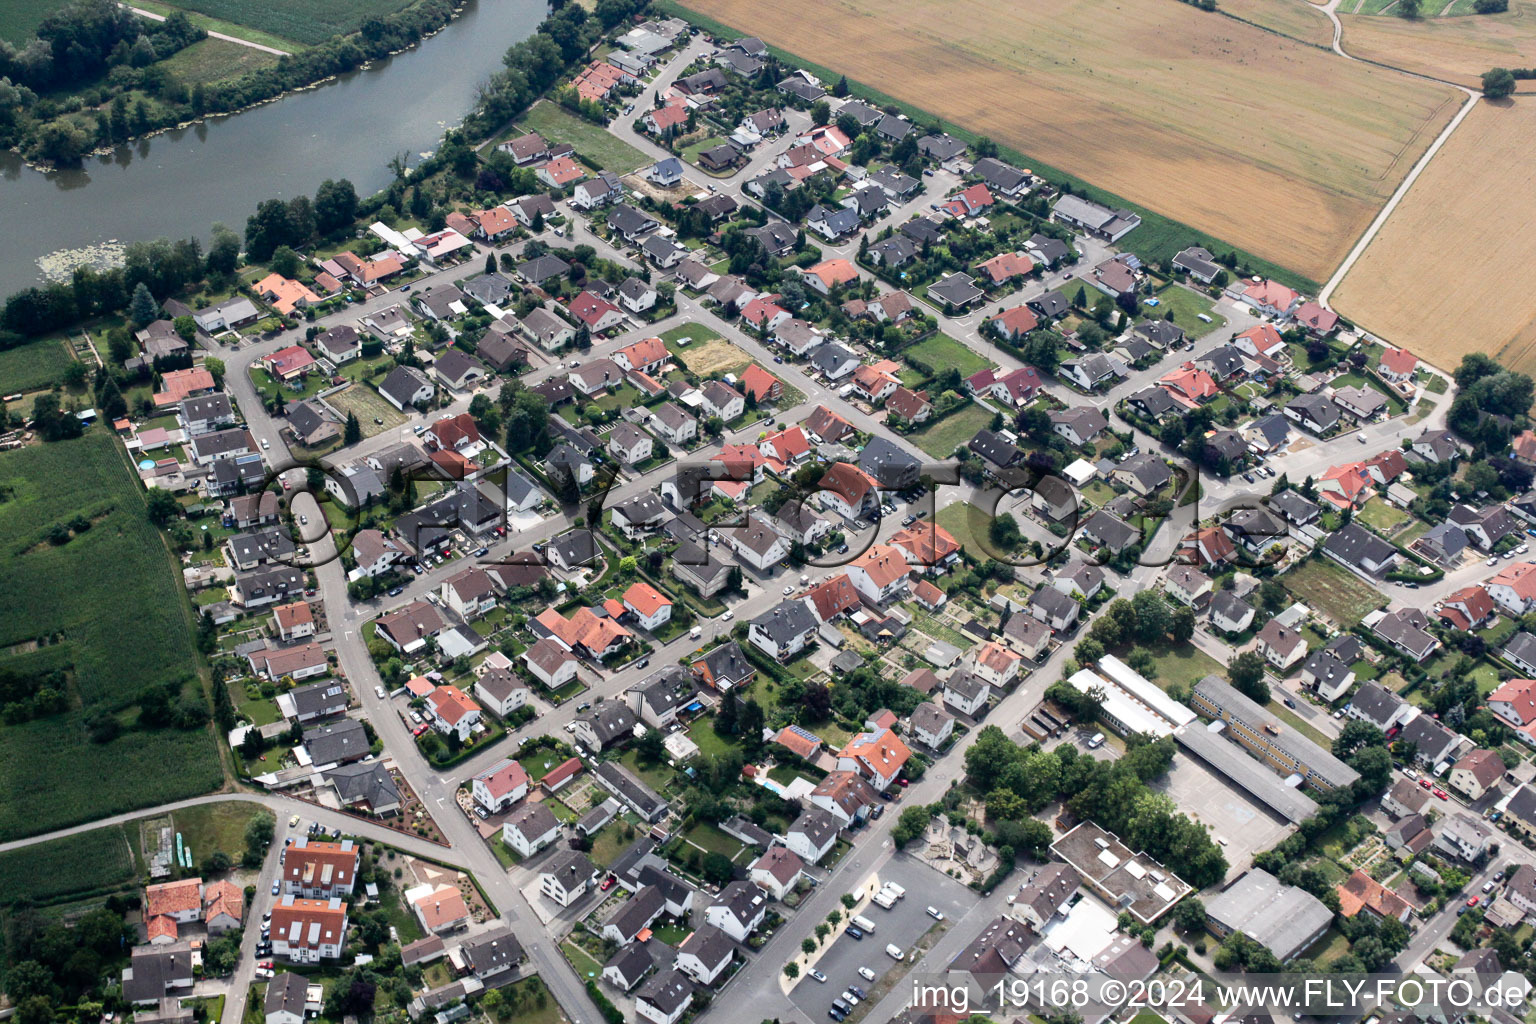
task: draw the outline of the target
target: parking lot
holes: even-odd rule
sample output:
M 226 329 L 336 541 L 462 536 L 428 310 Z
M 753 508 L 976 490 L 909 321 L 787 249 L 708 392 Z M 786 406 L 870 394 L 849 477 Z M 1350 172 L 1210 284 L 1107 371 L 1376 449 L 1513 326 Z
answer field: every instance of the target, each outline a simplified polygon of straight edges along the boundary
M 1274 847 L 1287 833 L 1287 826 L 1241 790 L 1186 753 L 1180 752 L 1174 757 L 1171 769 L 1165 778 L 1151 783 L 1153 787 L 1167 793 L 1192 818 L 1209 827 L 1212 837 L 1219 842 L 1225 840 L 1223 851 L 1229 864 L 1235 870 L 1246 866 L 1255 852 Z
M 906 888 L 906 896 L 887 911 L 868 901 L 858 913 L 874 922 L 877 930 L 860 941 L 845 935 L 846 921 L 838 926 L 828 948 L 815 967 L 828 979 L 823 983 L 804 975 L 789 994 L 796 1007 L 815 1020 L 825 1017 L 832 1001 L 852 983 L 871 993 L 897 962 L 885 953 L 885 945 L 893 943 L 907 951 L 935 922 L 925 911 L 931 904 L 953 922 L 963 917 L 979 901 L 976 894 L 961 884 L 942 875 L 910 857 L 899 856 L 888 862 L 877 877 L 882 884 L 891 880 Z M 877 975 L 873 982 L 857 974 L 860 966 L 868 967 Z M 861 881 L 866 893 L 871 882 L 867 877 Z M 808 933 L 815 922 L 805 922 L 803 926 Z

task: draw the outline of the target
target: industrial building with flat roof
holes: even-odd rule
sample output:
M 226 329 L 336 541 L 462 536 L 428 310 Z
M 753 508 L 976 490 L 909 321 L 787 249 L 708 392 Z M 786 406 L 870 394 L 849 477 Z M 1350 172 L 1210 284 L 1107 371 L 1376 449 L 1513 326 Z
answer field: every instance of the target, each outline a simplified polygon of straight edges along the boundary
M 1238 930 L 1266 948 L 1282 963 L 1299 955 L 1322 937 L 1332 923 L 1333 914 L 1326 905 L 1305 890 L 1280 883 L 1272 874 L 1253 868 L 1207 904 L 1208 922 L 1215 933 L 1223 938 Z
M 1173 730 L 1168 721 L 1118 687 L 1094 672 L 1083 668 L 1069 677 L 1068 683 L 1085 694 L 1097 688 L 1104 695 L 1098 718 L 1120 735 L 1146 733 L 1159 738 L 1170 735 Z
M 1115 656 L 1106 654 L 1100 657 L 1096 663 L 1099 670 L 1108 680 L 1177 728 L 1194 721 L 1197 716 L 1185 705 L 1173 699 L 1161 688 L 1137 672 Z
M 1301 735 L 1297 731 L 1217 677 L 1211 674 L 1197 683 L 1191 695 L 1191 705 L 1200 713 L 1227 723 L 1229 736 L 1256 753 L 1280 773 L 1300 775 L 1306 784 L 1323 793 L 1350 786 L 1359 779 L 1358 773 L 1326 750 Z
M 1132 851 L 1115 836 L 1094 823 L 1085 821 L 1076 826 L 1050 846 L 1053 852 L 1077 871 L 1085 884 L 1106 900 L 1114 911 L 1126 911 L 1143 924 L 1152 924 L 1193 889 L 1190 885 L 1156 861 L 1142 853 Z
M 1173 735 L 1175 740 L 1185 751 L 1199 759 L 1246 792 L 1258 802 L 1292 824 L 1298 824 L 1317 813 L 1317 804 L 1296 786 L 1288 785 L 1286 780 L 1255 760 L 1246 750 L 1225 737 L 1226 723 L 1218 721 L 1210 724 L 1195 721 L 1176 730 Z

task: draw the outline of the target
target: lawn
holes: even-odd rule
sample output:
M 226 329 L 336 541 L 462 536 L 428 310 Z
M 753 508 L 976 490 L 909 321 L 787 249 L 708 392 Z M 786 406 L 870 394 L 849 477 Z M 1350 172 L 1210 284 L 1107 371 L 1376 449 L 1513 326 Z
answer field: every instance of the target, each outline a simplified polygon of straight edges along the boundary
M 73 354 L 61 339 L 56 337 L 41 339 L 0 351 L 0 393 L 22 392 L 50 386 L 60 379 L 65 369 L 75 360 Z
M 407 422 L 408 417 L 391 405 L 370 387 L 360 384 L 354 384 L 346 389 L 327 396 L 325 402 L 334 408 L 344 417 L 349 411 L 356 415 L 365 437 L 370 437 L 396 428 Z M 376 418 L 383 423 L 375 423 Z
M 1188 690 L 1207 675 L 1225 676 L 1225 668 L 1214 659 L 1189 643 L 1175 645 L 1165 644 L 1149 648 L 1155 667 L 1155 680 L 1164 690 L 1172 683 L 1180 683 Z
M 1342 568 L 1320 559 L 1311 559 L 1278 578 L 1297 599 L 1329 617 L 1345 628 L 1354 627 L 1367 613 L 1387 603 L 1382 594 L 1365 582 Z
M 0 854 L 0 889 L 8 901 L 26 899 L 45 904 L 64 897 L 80 898 L 109 891 L 131 882 L 135 871 L 129 836 L 123 825 L 116 825 Z
M 603 168 L 621 174 L 631 172 L 651 161 L 642 153 L 630 146 L 602 127 L 577 117 L 551 101 L 540 101 L 518 123 L 523 131 L 535 131 L 548 139 L 570 143 L 584 156 L 594 161 Z
M 189 87 L 237 77 L 278 62 L 278 56 L 250 47 L 216 38 L 207 38 L 180 51 L 159 65 Z
M 992 366 L 992 362 L 945 334 L 935 334 L 903 350 L 902 357 L 910 361 L 920 362 L 928 367 L 930 374 L 954 368 L 959 370 L 963 379 Z
M 941 420 L 908 435 L 913 444 L 932 457 L 942 459 L 950 457 L 956 448 L 969 442 L 978 431 L 991 425 L 994 413 L 974 403 L 972 403 Z
M 699 746 L 700 756 L 724 755 L 738 750 L 737 746 L 718 735 L 714 728 L 712 719 L 708 717 L 700 717 L 687 732 L 687 737 Z
M 214 732 L 208 727 L 139 729 L 135 706 L 152 688 L 195 705 L 204 701 L 191 639 L 190 606 L 162 539 L 147 520 L 143 494 L 114 438 L 98 428 L 77 439 L 21 449 L 0 456 L 0 535 L 8 539 L 0 560 L 0 652 L 0 668 L 25 677 L 63 668 L 68 673 L 69 710 L 0 729 L 0 838 L 15 838 L 206 792 L 222 783 Z M 87 740 L 86 720 L 102 713 L 116 718 L 122 734 L 101 743 Z M 43 540 L 49 528 L 79 517 L 91 526 L 59 546 Z M 58 641 L 30 651 L 35 642 Z
M 32 36 L 43 19 L 66 4 L 70 0 L 31 0 L 25 3 L 14 3 L 0 6 L 0 38 L 15 45 L 20 50 Z
M 1412 521 L 1412 516 L 1390 504 L 1380 497 L 1372 497 L 1356 512 L 1356 518 L 1388 538 Z
M 1171 319 L 1191 338 L 1199 338 L 1226 324 L 1228 319 L 1215 311 L 1213 302 L 1206 296 L 1176 283 L 1170 283 L 1157 292 L 1158 305 L 1150 308 L 1149 314 L 1156 318 L 1164 318 L 1171 312 Z M 1199 318 L 1202 314 L 1211 318 L 1209 324 Z
M 706 822 L 699 822 L 683 834 L 683 840 L 708 852 L 718 852 L 729 858 L 733 858 L 741 851 L 743 844 L 738 840 L 726 834 L 717 827 Z
M 974 558 L 989 558 L 987 549 L 982 546 L 971 529 L 974 523 L 977 530 L 985 530 L 991 519 L 982 510 L 967 502 L 957 502 L 939 510 L 936 515 L 936 522 L 956 538 L 963 549 L 968 550 Z
M 192 851 L 193 861 L 197 862 L 217 850 L 227 854 L 238 864 L 246 850 L 245 831 L 250 821 L 263 815 L 270 817 L 270 813 L 251 803 L 239 801 L 228 801 L 190 807 L 173 812 L 174 825 Z
M 706 136 L 683 148 L 681 155 L 683 160 L 690 164 L 697 165 L 699 154 L 707 149 L 720 145 L 726 141 L 722 136 Z

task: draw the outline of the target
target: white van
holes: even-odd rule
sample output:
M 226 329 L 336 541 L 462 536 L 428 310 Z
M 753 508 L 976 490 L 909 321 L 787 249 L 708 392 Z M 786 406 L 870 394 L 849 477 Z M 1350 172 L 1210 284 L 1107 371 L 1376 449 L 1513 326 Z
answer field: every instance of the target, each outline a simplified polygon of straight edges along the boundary
M 1094 734 L 1087 742 L 1086 746 L 1090 749 L 1095 749 L 1103 745 L 1106 739 L 1105 735 L 1101 732 Z
M 906 891 L 903 887 L 893 882 L 886 882 L 883 889 L 892 893 L 898 899 L 904 899 Z
M 872 901 L 881 908 L 889 910 L 895 905 L 897 898 L 894 894 L 886 890 L 882 890 L 873 897 Z
M 866 917 L 862 916 L 855 916 L 850 919 L 850 923 L 867 934 L 873 933 L 877 930 L 875 923 Z
M 898 961 L 904 961 L 905 957 L 904 951 L 894 944 L 888 944 L 885 951 L 890 957 Z
M 695 639 L 699 639 L 702 634 L 702 627 L 699 625 L 694 625 L 690 631 L 690 638 Z

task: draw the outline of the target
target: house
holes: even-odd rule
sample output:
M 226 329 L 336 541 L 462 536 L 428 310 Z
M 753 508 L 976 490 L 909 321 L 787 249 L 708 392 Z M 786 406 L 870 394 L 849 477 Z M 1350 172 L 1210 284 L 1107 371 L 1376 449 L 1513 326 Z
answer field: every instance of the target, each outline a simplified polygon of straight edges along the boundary
M 635 998 L 635 1013 L 651 1024 L 677 1024 L 692 1003 L 693 985 L 681 971 L 675 967 L 654 976 L 641 987 Z
M 1173 480 L 1172 471 L 1161 457 L 1150 453 L 1143 453 L 1117 465 L 1110 475 L 1111 481 L 1124 485 L 1136 494 L 1147 497 L 1157 494 Z
M 696 982 L 706 985 L 712 985 L 733 961 L 735 954 L 735 945 L 727 934 L 714 926 L 706 924 L 692 932 L 678 948 L 676 967 Z
M 270 931 L 274 957 L 284 957 L 297 963 L 317 963 L 323 959 L 340 958 L 344 947 L 348 916 L 346 903 L 339 897 L 324 899 L 306 899 L 285 893 L 273 907 Z
M 438 321 L 445 321 L 464 314 L 468 311 L 467 296 L 453 284 L 434 284 L 416 295 L 414 301 L 418 308 L 429 318 Z
M 777 660 L 784 661 L 796 655 L 812 642 L 820 623 L 803 600 L 785 600 L 769 611 L 750 621 L 747 639 L 755 646 Z
M 322 1007 L 318 999 L 311 1001 L 309 994 L 311 986 L 308 978 L 286 971 L 279 972 L 268 982 L 263 1001 L 263 1010 L 266 1024 L 304 1024 L 311 1013 L 318 1014 Z
M 538 133 L 531 132 L 517 138 L 500 144 L 497 148 L 508 153 L 513 157 L 515 163 L 521 166 L 549 156 L 548 145 Z
M 582 745 L 594 752 L 600 752 L 628 741 L 633 735 L 639 720 L 636 714 L 623 702 L 606 702 L 579 715 L 572 722 L 571 735 Z
M 1216 397 L 1221 392 L 1211 375 L 1193 363 L 1185 363 L 1179 368 L 1159 378 L 1158 384 L 1170 393 L 1176 401 L 1191 409 Z
M 878 791 L 885 792 L 900 774 L 911 754 L 905 743 L 889 728 L 861 732 L 852 738 L 837 754 L 838 770 L 856 772 Z
M 720 692 L 724 692 L 747 685 L 756 677 L 756 670 L 735 641 L 730 641 L 715 648 L 702 658 L 694 661 L 691 666 L 691 670 L 700 682 Z
M 1373 388 L 1348 386 L 1335 388 L 1331 399 L 1344 415 L 1357 424 L 1373 421 L 1385 411 L 1387 404 L 1385 396 Z
M 803 422 L 804 429 L 820 444 L 837 444 L 854 433 L 854 429 L 848 421 L 824 406 L 818 406 Z
M 315 635 L 316 625 L 311 608 L 307 601 L 297 601 L 292 603 L 278 606 L 273 611 L 273 620 L 279 637 L 287 642 Z
M 1412 380 L 1418 364 L 1418 358 L 1404 348 L 1388 347 L 1383 350 L 1376 369 L 1380 376 L 1395 383 L 1405 383 Z
M 1316 435 L 1323 435 L 1334 429 L 1338 425 L 1340 418 L 1340 410 L 1331 400 L 1319 393 L 1297 395 L 1285 406 L 1283 412 L 1286 417 Z
M 580 322 L 587 327 L 590 333 L 596 335 L 617 327 L 625 322 L 624 313 L 619 307 L 595 294 L 591 289 L 583 291 L 571 300 L 568 308 L 571 314 Z
M 1257 635 L 1257 650 L 1270 665 L 1281 672 L 1286 672 L 1306 656 L 1308 650 L 1305 638 L 1299 631 L 1282 625 L 1279 619 L 1269 619 Z
M 593 887 L 597 870 L 584 853 L 574 850 L 562 849 L 546 860 L 539 874 L 539 887 L 541 893 L 563 907 L 568 907 Z
M 802 280 L 807 286 L 823 295 L 829 295 L 837 287 L 857 281 L 857 271 L 847 259 L 835 258 L 822 261 L 802 271 Z
M 1505 772 L 1505 766 L 1501 757 L 1493 750 L 1477 749 L 1466 754 L 1455 762 L 1448 776 L 1449 786 L 1472 801 L 1479 800 L 1494 787 Z
M 944 705 L 956 712 L 973 718 L 985 707 L 991 696 L 991 688 L 988 682 L 972 671 L 958 671 L 945 682 L 941 696 Z
M 317 644 L 309 642 L 293 647 L 253 651 L 248 657 L 253 672 L 275 682 L 286 678 L 299 680 L 327 674 L 330 667 L 325 650 Z
M 417 406 L 430 400 L 434 393 L 434 387 L 430 380 L 418 368 L 407 366 L 399 366 L 391 370 L 377 389 L 381 396 L 397 409 L 403 411 L 409 406 Z
M 953 733 L 955 718 L 934 702 L 926 701 L 916 707 L 909 718 L 908 733 L 915 740 L 933 750 L 941 749 Z
M 556 840 L 560 824 L 553 814 L 543 803 L 530 802 L 522 805 L 507 818 L 502 827 L 502 840 L 522 857 L 527 859 Z
M 524 664 L 534 676 L 550 690 L 557 690 L 575 678 L 578 670 L 579 660 L 569 649 L 552 637 L 545 637 L 538 640 L 523 653 Z
M 816 349 L 810 359 L 812 367 L 832 381 L 838 380 L 853 372 L 860 364 L 858 357 L 840 344 L 833 343 L 823 345 Z
M 1270 509 L 1294 526 L 1307 526 L 1317 522 L 1321 514 L 1320 507 L 1304 497 L 1296 490 L 1289 488 L 1267 498 L 1266 503 Z
M 1414 750 L 1414 759 L 1424 765 L 1432 768 L 1447 760 L 1464 741 L 1458 734 L 1434 721 L 1430 715 L 1418 714 L 1404 721 L 1395 741 Z
M 705 412 L 728 423 L 744 415 L 746 408 L 745 397 L 734 388 L 720 381 L 709 381 L 702 390 L 702 407 Z
M 822 508 L 832 510 L 848 520 L 854 520 L 870 514 L 880 506 L 879 485 L 875 479 L 859 467 L 846 463 L 838 462 L 831 465 L 818 483 L 817 495 Z
M 505 718 L 519 708 L 529 703 L 529 685 L 507 667 L 495 666 L 483 661 L 477 668 L 477 678 L 472 688 L 475 696 L 501 718 Z M 575 675 L 573 665 L 565 681 Z M 574 658 L 563 652 L 573 663 Z
M 1103 412 L 1093 406 L 1081 406 L 1067 410 L 1049 413 L 1053 431 L 1064 438 L 1072 445 L 1081 447 L 1091 443 L 1108 427 L 1108 421 Z
M 1522 561 L 1513 563 L 1503 567 L 1484 584 L 1489 594 L 1500 607 L 1512 615 L 1522 616 L 1536 609 L 1536 564 Z
M 1079 358 L 1062 361 L 1058 367 L 1058 374 L 1085 391 L 1091 391 L 1102 386 L 1110 385 L 1119 378 L 1125 376 L 1125 368 L 1116 358 L 1100 353 L 1089 353 Z M 1036 303 L 1032 302 L 1030 308 L 1036 308 Z
M 1211 621 L 1216 628 L 1228 634 L 1237 634 L 1247 630 L 1252 623 L 1256 613 L 1254 607 L 1235 595 L 1232 591 L 1221 590 L 1216 592 L 1211 601 L 1210 610 Z
M 850 582 L 862 597 L 871 604 L 883 605 L 904 595 L 909 589 L 908 568 L 905 551 L 892 545 L 873 544 L 845 566 Z
M 468 740 L 482 717 L 481 708 L 459 688 L 449 683 L 435 688 L 426 698 L 429 721 L 438 732 L 455 734 L 461 742 Z
M 315 840 L 300 836 L 284 852 L 279 871 L 282 892 L 293 896 L 319 900 L 350 896 L 354 891 L 360 860 L 360 851 L 351 839 L 336 841 Z
M 1052 220 L 1079 228 L 1108 242 L 1116 242 L 1141 224 L 1141 217 L 1126 210 L 1116 211 L 1075 195 L 1066 194 L 1059 199 L 1051 214 Z
M 1503 683 L 1487 696 L 1487 707 L 1497 716 L 1513 726 L 1527 742 L 1531 742 L 1531 728 L 1536 722 L 1536 679 L 1514 679 Z
M 1502 652 L 1505 659 L 1522 671 L 1536 677 L 1536 637 L 1524 631 L 1516 632 L 1506 643 Z
M 412 654 L 425 647 L 427 639 L 436 635 L 447 624 L 434 606 L 423 601 L 417 601 L 378 617 L 375 621 L 375 632 L 378 637 L 403 654 Z
M 1373 494 L 1374 482 L 1364 464 L 1356 462 L 1332 467 L 1317 480 L 1317 488 L 1321 497 L 1341 509 L 1357 508 L 1365 503 Z
M 1462 813 L 1453 813 L 1438 823 L 1433 844 L 1436 849 L 1469 862 L 1474 862 L 1487 853 L 1494 834 L 1492 829 L 1481 820 Z
M 790 547 L 788 539 L 778 534 L 767 520 L 758 515 L 749 516 L 747 526 L 726 532 L 726 541 L 741 561 L 763 573 L 768 573 L 788 556 Z
M 657 406 L 651 410 L 650 426 L 664 438 L 674 444 L 683 445 L 697 437 L 697 420 L 674 403 L 669 401 Z
M 772 845 L 749 868 L 748 879 L 779 901 L 793 891 L 803 875 L 804 860 L 785 846 Z
M 1331 534 L 1323 545 L 1324 553 L 1342 564 L 1370 575 L 1379 577 L 1386 574 L 1398 560 L 1400 554 L 1392 545 L 1366 530 L 1357 523 L 1351 522 Z
M 1084 538 L 1097 547 L 1102 547 L 1112 555 L 1117 555 L 1141 541 L 1141 532 L 1106 510 L 1098 510 L 1082 524 L 1081 531 Z
M 620 421 L 609 433 L 606 448 L 613 457 L 626 464 L 633 465 L 649 459 L 653 451 L 653 442 L 651 438 L 632 424 Z
M 637 581 L 627 588 L 622 597 L 622 602 L 626 610 L 634 615 L 639 625 L 648 631 L 654 632 L 670 621 L 672 612 L 672 602 L 648 583 Z
M 974 283 L 974 279 L 969 275 L 957 272 L 950 275 L 939 281 L 929 285 L 928 294 L 930 298 L 943 304 L 946 309 L 962 310 L 972 304 L 984 298 L 984 292 Z
M 841 825 L 840 819 L 828 811 L 818 807 L 813 806 L 804 809 L 791 825 L 784 838 L 787 848 L 808 863 L 817 863 L 829 853 L 835 844 Z

